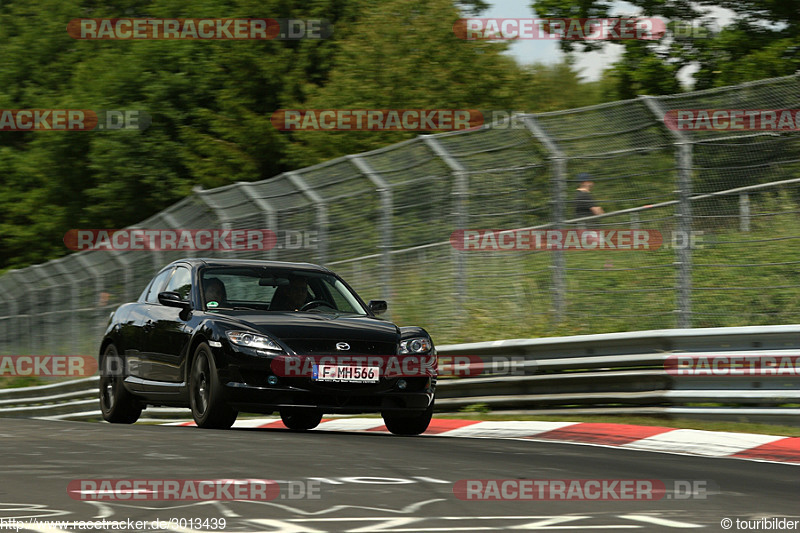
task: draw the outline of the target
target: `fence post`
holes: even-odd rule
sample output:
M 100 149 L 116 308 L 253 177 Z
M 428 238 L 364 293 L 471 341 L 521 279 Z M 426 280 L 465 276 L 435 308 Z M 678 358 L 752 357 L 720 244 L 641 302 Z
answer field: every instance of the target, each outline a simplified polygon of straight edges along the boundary
M 255 206 L 265 214 L 265 220 L 267 229 L 271 230 L 277 237 L 278 227 L 276 212 L 275 208 L 266 200 L 257 196 L 256 192 L 251 184 L 243 183 L 239 185 L 244 194 L 252 201 Z M 267 258 L 271 260 L 276 260 L 277 246 L 274 246 L 267 251 Z
M 70 295 L 71 303 L 67 309 L 73 310 L 69 314 L 71 336 L 71 348 L 74 354 L 80 353 L 79 340 L 78 314 L 76 311 L 78 308 L 78 280 L 71 271 L 66 268 L 63 264 L 64 257 L 51 262 L 55 268 L 61 271 L 61 273 L 70 279 Z M 63 329 L 61 333 L 57 332 L 57 336 L 63 338 Z M 116 254 L 120 252 L 112 252 Z
M 467 202 L 469 183 L 468 175 L 465 167 L 443 147 L 433 135 L 420 135 L 422 139 L 428 146 L 453 172 L 454 182 L 454 211 L 456 228 L 460 230 L 466 229 L 467 221 Z M 460 310 L 464 310 L 467 290 L 466 281 L 466 267 L 464 257 L 464 252 L 453 248 L 451 253 L 454 254 L 456 285 L 455 299 Z
M 316 221 L 319 237 L 319 246 L 316 259 L 319 264 L 324 265 L 328 262 L 328 240 L 327 236 L 328 222 L 328 209 L 325 200 L 311 187 L 304 181 L 300 175 L 294 172 L 288 172 L 284 174 L 292 184 L 296 187 L 315 205 L 317 212 L 316 217 Z
M 12 306 L 13 306 L 7 317 L 8 320 L 3 322 L 5 323 L 3 337 L 4 341 L 8 343 L 7 347 L 11 350 L 7 351 L 9 355 L 14 355 L 15 351 L 11 344 L 11 338 L 18 339 L 22 336 L 12 326 L 12 320 L 19 320 L 19 307 L 17 299 L 10 296 L 12 296 L 4 287 L 3 279 L 0 279 L 0 292 L 6 295 L 4 301 Z M 0 345 L 0 354 L 6 351 L 3 345 Z M 18 348 L 16 352 L 20 351 Z
M 124 272 L 123 291 L 121 297 L 121 303 L 133 302 L 135 290 L 133 286 L 133 278 L 131 265 L 131 261 L 125 258 L 124 252 L 117 250 L 113 250 L 109 253 L 113 254 L 114 259 L 121 264 Z
M 693 224 L 692 220 L 691 199 L 692 189 L 691 172 L 693 165 L 693 150 L 692 143 L 686 135 L 681 131 L 670 129 L 670 133 L 675 137 L 676 141 L 675 145 L 677 150 L 676 157 L 678 197 L 678 204 L 676 213 L 678 230 L 685 237 L 683 245 L 675 247 L 676 263 L 678 267 L 677 282 L 677 312 L 678 316 L 677 327 L 682 328 L 692 328 L 692 311 L 691 307 L 692 289 L 692 252 L 689 242 Z M 657 121 L 663 123 L 665 111 L 657 99 L 649 96 L 641 96 L 643 101 L 654 115 Z
M 53 311 L 57 305 L 57 294 L 51 290 L 54 286 L 50 276 L 45 272 L 44 263 L 40 263 L 28 267 L 32 273 L 36 273 L 37 279 L 34 281 L 39 285 L 46 284 L 46 289 L 41 297 L 37 294 L 37 303 L 43 304 L 43 310 L 39 313 L 39 324 L 46 327 L 40 327 L 42 337 L 40 347 L 40 353 L 54 353 L 56 352 L 51 343 L 55 343 L 59 336 L 53 325 L 57 322 L 51 319 Z M 48 302 L 47 294 L 51 295 L 50 302 Z M 43 290 L 38 288 L 35 292 L 39 293 Z M 54 331 L 50 331 L 52 325 Z
M 638 212 L 632 212 L 631 215 L 630 219 L 631 225 L 631 229 L 637 230 L 640 229 L 640 217 Z
M 553 140 L 541 127 L 533 116 L 527 115 L 522 119 L 527 128 L 549 153 L 552 164 L 552 178 L 551 182 L 552 194 L 552 219 L 556 228 L 563 229 L 566 218 L 566 189 L 567 169 L 566 158 L 563 152 Z M 563 321 L 566 309 L 566 264 L 563 250 L 551 250 L 553 261 L 551 266 L 552 270 L 553 302 L 554 313 L 557 321 Z
M 95 297 L 99 297 L 100 293 L 103 292 L 103 283 L 102 274 L 98 272 L 95 266 L 86 258 L 85 254 L 86 252 L 75 253 L 74 255 L 77 261 L 81 263 L 90 274 L 95 281 L 95 289 L 94 293 Z M 92 317 L 92 322 L 99 325 L 100 329 L 105 327 L 105 323 L 100 320 L 100 313 L 97 317 Z M 92 343 L 96 342 L 98 335 L 97 336 L 93 330 L 87 333 L 91 336 L 91 341 Z M 98 309 L 96 303 L 94 307 L 95 313 Z
M 28 312 L 23 315 L 26 317 L 26 326 L 24 336 L 28 340 L 27 345 L 27 352 L 31 354 L 35 353 L 36 346 L 35 342 L 35 338 L 33 334 L 33 320 L 34 314 L 31 312 L 32 308 L 30 304 L 34 303 L 32 298 L 33 294 L 26 276 L 22 270 L 15 269 L 8 272 L 7 275 L 17 279 L 19 286 L 24 287 L 24 293 L 21 299 L 29 303 Z
M 679 174 L 678 181 L 679 189 L 678 222 L 679 228 L 683 235 L 690 236 L 692 231 L 691 190 L 692 146 L 690 142 L 686 141 L 679 144 Z M 692 323 L 691 313 L 692 279 L 692 250 L 688 242 L 677 248 L 679 267 L 679 315 L 678 328 L 690 328 Z
M 231 218 L 227 215 L 227 211 L 221 207 L 198 186 L 194 186 L 193 191 L 200 199 L 204 203 L 213 211 L 214 215 L 218 220 L 223 229 L 230 229 L 234 225 L 230 222 Z M 216 256 L 218 254 L 214 254 L 212 250 L 210 255 Z M 173 221 L 175 219 L 171 217 Z
M 168 225 L 168 229 L 177 230 L 184 229 L 178 220 L 168 211 L 162 211 L 160 214 L 162 220 Z M 159 252 L 162 259 L 161 264 L 165 265 L 169 263 L 165 260 L 167 252 L 165 249 Z M 195 257 L 195 251 L 189 250 L 183 251 L 186 257 Z M 223 225 L 223 229 L 229 229 L 224 224 Z
M 393 237 L 393 194 L 391 185 L 360 156 L 356 155 L 347 156 L 355 167 L 371 181 L 379 193 L 381 202 L 381 223 L 380 227 L 381 241 L 379 245 L 381 252 L 381 274 L 382 296 L 384 300 L 391 301 L 392 289 L 392 256 L 391 252 Z M 392 317 L 387 311 L 387 318 Z
M 740 194 L 740 231 L 745 232 L 750 232 L 750 224 L 751 216 L 749 194 L 745 192 Z

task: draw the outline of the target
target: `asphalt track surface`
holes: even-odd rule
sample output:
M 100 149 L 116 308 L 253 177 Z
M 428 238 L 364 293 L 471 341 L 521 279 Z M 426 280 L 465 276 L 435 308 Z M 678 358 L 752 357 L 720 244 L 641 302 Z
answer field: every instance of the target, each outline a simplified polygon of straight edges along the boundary
M 605 447 L 522 440 L 419 437 L 316 431 L 296 433 L 281 429 L 202 430 L 197 428 L 141 425 L 127 426 L 80 422 L 6 419 L 0 421 L 0 519 L 38 520 L 143 520 L 151 524 L 146 531 L 214 531 L 211 527 L 158 528 L 154 520 L 226 518 L 225 531 L 249 532 L 274 531 L 462 531 L 555 530 L 660 531 L 703 527 L 707 531 L 723 531 L 721 519 L 800 518 L 800 466 L 722 458 L 709 458 L 626 450 Z M 69 496 L 66 485 L 74 479 L 271 479 L 280 482 L 281 496 L 271 501 L 83 501 Z M 456 481 L 476 479 L 617 479 L 662 480 L 669 492 L 656 501 L 465 501 L 453 495 Z M 708 491 L 703 494 L 672 493 L 675 482 L 700 482 Z M 317 490 L 317 498 L 289 498 L 290 484 L 295 496 L 305 489 Z M 47 530 L 37 525 L 32 531 L 80 531 L 74 527 Z

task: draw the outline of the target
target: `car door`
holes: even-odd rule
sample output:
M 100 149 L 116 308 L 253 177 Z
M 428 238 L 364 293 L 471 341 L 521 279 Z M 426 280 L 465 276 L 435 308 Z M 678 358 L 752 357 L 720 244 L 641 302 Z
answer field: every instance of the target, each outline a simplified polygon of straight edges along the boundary
M 149 314 L 152 324 L 148 336 L 148 379 L 161 382 L 177 383 L 182 382 L 180 368 L 180 358 L 184 348 L 190 339 L 190 332 L 187 324 L 188 314 L 175 307 L 168 307 L 157 302 L 151 306 Z M 184 300 L 189 301 L 191 294 L 191 271 L 186 266 L 178 265 L 169 279 L 164 291 L 173 291 L 179 293 Z
M 167 268 L 156 275 L 137 302 L 131 309 L 123 331 L 123 342 L 126 358 L 126 375 L 141 379 L 146 379 L 148 374 L 149 359 L 148 354 L 153 322 L 151 316 L 154 301 L 157 302 L 157 294 L 166 284 L 167 280 L 174 268 Z M 135 390 L 142 390 L 141 383 L 135 382 L 130 385 Z

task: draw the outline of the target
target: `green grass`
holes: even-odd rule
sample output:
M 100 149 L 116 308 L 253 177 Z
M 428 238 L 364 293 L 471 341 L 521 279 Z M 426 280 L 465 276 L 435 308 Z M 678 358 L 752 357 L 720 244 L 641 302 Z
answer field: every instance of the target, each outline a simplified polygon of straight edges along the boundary
M 497 251 L 465 252 L 466 287 L 460 292 L 450 246 L 433 249 L 395 261 L 393 285 L 395 291 L 402 287 L 403 295 L 390 303 L 392 319 L 400 324 L 417 324 L 427 328 L 437 344 L 671 328 L 677 327 L 676 285 L 677 281 L 676 251 L 665 246 L 653 251 L 566 251 L 566 315 L 560 322 L 554 318 L 552 297 L 552 253 L 547 251 Z M 752 212 L 768 215 L 752 217 L 750 232 L 740 232 L 736 206 L 698 206 L 698 212 L 732 217 L 697 219 L 696 229 L 703 232 L 702 248 L 692 249 L 692 327 L 713 327 L 800 323 L 800 269 L 796 263 L 800 232 L 800 204 L 786 194 L 764 193 L 752 202 Z M 673 223 L 670 211 L 641 216 L 669 217 L 657 224 L 642 222 L 640 227 L 659 230 L 665 237 L 672 235 Z M 629 218 L 611 217 L 609 228 L 630 227 Z
M 33 376 L 15 376 L 13 377 L 0 377 L 0 389 L 18 388 L 35 386 L 47 383 L 41 378 Z

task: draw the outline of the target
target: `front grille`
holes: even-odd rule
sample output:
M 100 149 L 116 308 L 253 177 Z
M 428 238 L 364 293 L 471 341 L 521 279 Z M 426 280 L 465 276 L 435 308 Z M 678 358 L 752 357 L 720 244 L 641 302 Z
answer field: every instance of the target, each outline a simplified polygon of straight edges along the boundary
M 380 355 L 387 356 L 396 354 L 397 348 L 395 342 L 385 342 L 339 339 L 282 339 L 296 354 L 307 355 Z M 336 350 L 336 343 L 345 342 L 350 345 L 350 350 L 342 351 Z

